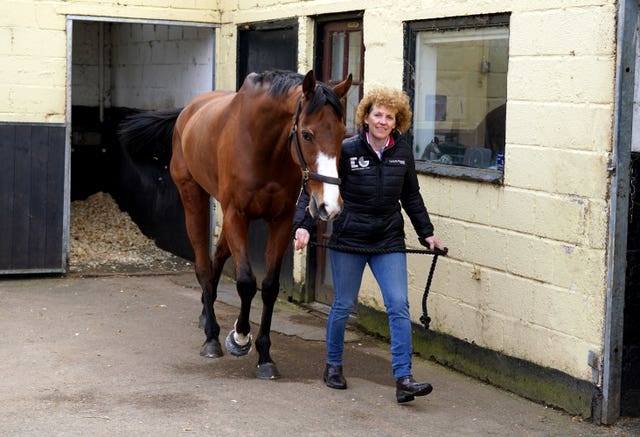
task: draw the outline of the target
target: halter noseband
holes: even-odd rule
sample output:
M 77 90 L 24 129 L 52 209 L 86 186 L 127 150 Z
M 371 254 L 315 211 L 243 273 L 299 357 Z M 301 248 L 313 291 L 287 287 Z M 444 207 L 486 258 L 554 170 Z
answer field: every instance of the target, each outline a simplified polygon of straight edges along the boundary
M 288 140 L 290 148 L 292 140 L 294 140 L 295 148 L 299 161 L 302 172 L 303 185 L 310 179 L 312 179 L 331 184 L 340 185 L 341 181 L 340 178 L 332 177 L 313 172 L 309 170 L 302 153 L 300 143 L 298 137 L 298 125 L 299 117 L 302 105 L 302 96 L 298 100 L 295 112 L 293 125 Z

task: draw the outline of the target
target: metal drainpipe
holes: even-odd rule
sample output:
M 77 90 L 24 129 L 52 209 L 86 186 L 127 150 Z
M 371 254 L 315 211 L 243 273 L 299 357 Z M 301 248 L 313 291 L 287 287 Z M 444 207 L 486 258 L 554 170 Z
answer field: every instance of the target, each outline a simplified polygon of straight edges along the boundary
M 612 161 L 610 165 L 611 183 L 610 211 L 607 256 L 607 283 L 605 312 L 602 396 L 601 409 L 595 404 L 593 414 L 595 423 L 613 424 L 620 416 L 620 405 L 623 341 L 626 250 L 628 223 L 631 136 L 632 130 L 636 44 L 638 15 L 638 0 L 619 0 L 617 14 L 617 50 Z

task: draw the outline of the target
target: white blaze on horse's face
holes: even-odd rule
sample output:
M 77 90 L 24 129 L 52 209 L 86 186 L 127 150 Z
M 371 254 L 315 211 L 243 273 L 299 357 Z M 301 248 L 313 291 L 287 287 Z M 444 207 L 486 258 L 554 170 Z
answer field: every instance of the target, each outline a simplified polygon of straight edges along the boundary
M 322 220 L 330 220 L 334 218 L 340 213 L 342 208 L 340 198 L 339 185 L 323 182 L 323 198 L 320 200 L 315 192 L 311 193 L 310 212 L 313 217 L 318 217 Z M 336 178 L 338 177 L 337 168 L 337 158 L 329 156 L 323 153 L 318 153 L 316 163 L 317 172 L 322 175 Z

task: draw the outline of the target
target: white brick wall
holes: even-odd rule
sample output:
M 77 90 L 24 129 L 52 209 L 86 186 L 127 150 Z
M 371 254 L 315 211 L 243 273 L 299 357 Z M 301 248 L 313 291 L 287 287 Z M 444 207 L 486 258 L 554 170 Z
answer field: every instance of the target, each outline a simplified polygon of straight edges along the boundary
M 423 192 L 439 237 L 450 247 L 450 257 L 439 260 L 429 305 L 435 330 L 590 381 L 592 369 L 586 364 L 589 349 L 602 353 L 604 316 L 609 197 L 608 163 L 612 152 L 616 8 L 614 0 L 484 1 L 384 0 L 373 2 L 362 0 L 210 0 L 101 2 L 97 0 L 36 2 L 32 0 L 4 0 L 0 7 L 0 119 L 6 121 L 64 121 L 66 43 L 65 14 L 213 22 L 221 24 L 216 39 L 216 89 L 235 89 L 237 24 L 300 17 L 301 42 L 297 59 L 302 72 L 314 64 L 311 16 L 364 9 L 365 89 L 381 84 L 402 88 L 404 21 L 477 14 L 511 12 L 506 133 L 507 146 L 504 184 L 496 186 L 448 178 L 421 177 Z M 142 74 L 147 90 L 114 88 L 113 104 L 138 105 L 127 100 L 137 94 L 154 105 L 174 105 L 187 90 L 155 100 L 164 74 L 177 79 L 184 73 L 175 66 L 199 65 L 174 46 L 175 28 L 168 29 L 166 38 L 157 36 L 166 30 L 141 27 L 131 28 L 140 44 L 136 52 L 121 45 L 113 51 L 128 61 L 112 75 L 119 84 L 138 82 Z M 409 256 L 410 294 L 413 320 L 418 321 L 421 295 L 428 268 L 424 258 Z M 384 309 L 372 276 L 367 274 L 361 296 L 363 303 Z M 407 229 L 410 244 L 418 246 L 412 229 Z
M 68 15 L 142 19 L 149 20 L 169 20 L 193 22 L 216 23 L 221 20 L 217 0 L 177 0 L 169 2 L 162 0 L 126 0 L 118 2 L 105 2 L 98 0 L 85 0 L 70 2 L 59 0 L 44 2 L 33 0 L 5 0 L 0 3 L 0 120 L 4 121 L 61 123 L 65 122 L 66 98 L 66 65 L 67 45 L 66 24 Z M 84 90 L 89 92 L 84 82 Z
M 103 54 L 104 58 L 103 77 L 105 91 L 102 96 L 104 105 L 109 108 L 110 104 L 111 73 L 110 75 L 111 55 L 110 42 L 111 36 L 111 26 L 105 23 L 76 21 L 73 27 L 72 62 L 72 101 L 73 105 L 91 106 L 95 107 L 99 106 L 101 97 L 99 84 L 100 78 L 100 70 L 99 59 L 101 48 L 99 34 L 101 25 L 103 30 Z
M 213 67 L 214 44 L 213 29 L 145 24 L 114 24 L 112 32 L 112 105 L 122 107 L 131 107 L 143 109 L 165 109 L 183 106 L 196 96 L 213 88 Z
M 113 106 L 146 109 L 166 109 L 183 106 L 194 97 L 213 88 L 213 77 L 214 33 L 213 29 L 149 24 L 117 23 L 104 23 L 93 21 L 76 21 L 74 25 L 73 52 L 73 74 L 72 95 L 73 105 L 98 106 L 100 98 L 99 83 L 99 56 L 100 52 L 99 33 L 100 25 L 104 30 L 103 69 L 104 91 L 103 95 L 105 107 Z
M 238 23 L 364 9 L 365 89 L 381 84 L 402 88 L 404 21 L 487 13 L 511 12 L 505 171 L 504 185 L 496 186 L 447 178 L 421 177 L 423 192 L 439 236 L 450 248 L 450 258 L 441 258 L 432 287 L 430 309 L 435 329 L 479 345 L 590 380 L 591 369 L 587 364 L 588 350 L 602 352 L 609 189 L 607 166 L 611 155 L 615 60 L 615 4 L 611 1 L 572 0 L 543 2 L 519 2 L 488 0 L 480 2 L 394 1 L 366 2 L 362 1 L 222 1 L 223 22 Z M 420 314 L 420 300 L 428 270 L 426 260 L 409 254 L 409 273 L 412 316 L 417 322 Z M 218 59 L 218 87 L 231 89 L 235 83 L 235 58 Z M 371 274 L 367 272 L 361 293 L 362 303 L 384 310 L 381 298 Z M 231 25 L 220 34 L 219 53 L 234 52 L 235 32 Z M 408 227 L 409 242 L 417 247 L 414 231 Z

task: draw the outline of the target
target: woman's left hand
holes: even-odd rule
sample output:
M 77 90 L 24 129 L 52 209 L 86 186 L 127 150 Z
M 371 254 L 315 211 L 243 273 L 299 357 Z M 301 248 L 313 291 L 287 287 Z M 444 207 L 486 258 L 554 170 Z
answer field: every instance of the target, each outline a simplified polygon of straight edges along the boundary
M 436 248 L 441 250 L 444 251 L 445 247 L 435 236 L 431 236 L 424 239 L 420 238 L 420 243 L 424 245 L 426 247 L 431 251 L 433 252 Z
M 303 228 L 298 228 L 295 233 L 294 242 L 294 249 L 297 250 L 303 249 L 307 246 L 310 239 L 310 235 L 309 231 Z

